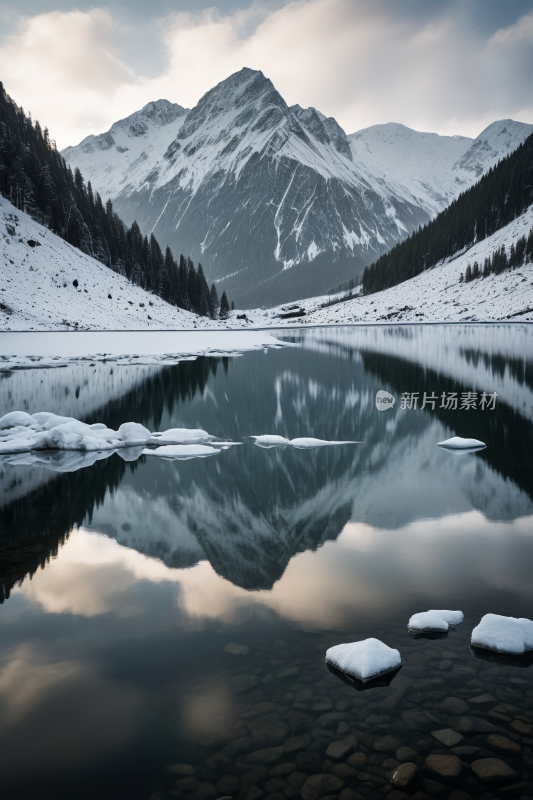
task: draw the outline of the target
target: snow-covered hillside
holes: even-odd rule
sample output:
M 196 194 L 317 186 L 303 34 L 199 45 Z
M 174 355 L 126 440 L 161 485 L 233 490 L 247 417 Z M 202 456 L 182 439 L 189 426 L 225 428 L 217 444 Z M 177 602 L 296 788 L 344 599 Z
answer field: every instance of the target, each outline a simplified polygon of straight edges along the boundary
M 20 212 L 7 200 L 0 195 L 0 269 L 2 276 L 0 291 L 0 330 L 115 329 L 157 329 L 161 328 L 182 329 L 224 327 L 224 323 L 208 319 L 172 306 L 142 289 L 67 243 L 24 213 Z
M 189 110 L 177 104 L 161 99 L 147 104 L 144 108 L 113 124 L 109 131 L 97 136 L 91 135 L 87 137 L 76 147 L 67 147 L 62 153 L 66 160 L 79 168 L 86 181 L 91 181 L 94 189 L 100 193 L 104 201 L 109 197 L 114 198 L 121 192 L 126 184 L 138 185 L 144 178 L 161 160 L 169 144 L 176 136 Z
M 501 159 L 515 150 L 533 131 L 533 125 L 508 119 L 504 119 L 492 123 L 473 140 L 462 136 L 441 136 L 437 134 L 415 131 L 397 123 L 375 125 L 352 134 L 348 138 L 354 156 L 366 161 L 376 175 L 381 174 L 383 180 L 389 180 L 394 176 L 408 187 L 424 207 L 436 213 L 444 208 L 461 192 L 468 188 Z
M 144 233 L 152 232 L 178 252 L 188 252 L 242 307 L 302 297 L 302 292 L 318 294 L 362 271 L 364 266 L 442 209 L 501 157 L 511 151 L 533 130 L 533 126 L 507 120 L 494 123 L 475 140 L 415 132 L 399 124 L 376 125 L 347 137 L 337 122 L 313 108 L 289 107 L 263 73 L 244 68 L 210 90 L 186 116 L 176 116 L 166 125 L 145 122 L 146 108 L 112 127 L 109 131 L 62 152 L 71 166 L 77 166 L 105 198 L 109 193 L 119 214 L 129 223 L 136 219 Z M 164 101 L 158 101 L 175 115 L 185 110 Z
M 342 303 L 342 295 L 316 297 L 266 310 L 260 309 L 245 312 L 250 325 L 320 325 L 358 323 L 490 321 L 508 320 L 521 321 L 533 321 L 533 263 L 486 278 L 479 278 L 468 283 L 460 282 L 461 273 L 465 274 L 467 265 L 477 260 L 482 268 L 485 257 L 490 256 L 504 244 L 510 252 L 511 244 L 523 236 L 527 237 L 533 224 L 533 205 L 525 213 L 508 225 L 459 256 L 444 264 L 440 264 L 416 277 L 384 291 L 366 296 L 358 294 L 352 299 Z M 236 318 L 244 312 L 236 312 L 231 315 Z M 301 311 L 305 312 L 300 316 L 295 316 Z

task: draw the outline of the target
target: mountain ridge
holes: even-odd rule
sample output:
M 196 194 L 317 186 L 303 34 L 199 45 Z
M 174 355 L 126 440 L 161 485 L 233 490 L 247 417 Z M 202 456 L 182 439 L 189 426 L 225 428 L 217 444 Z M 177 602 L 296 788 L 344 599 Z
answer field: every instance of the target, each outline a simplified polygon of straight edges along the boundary
M 274 304 L 325 292 L 333 285 L 362 273 L 364 267 L 446 207 L 456 194 L 477 178 L 477 172 L 499 155 L 497 137 L 478 144 L 469 161 L 454 169 L 476 143 L 466 137 L 444 137 L 416 132 L 393 122 L 347 135 L 334 119 L 313 108 L 290 107 L 262 72 L 244 68 L 208 91 L 191 111 L 175 117 L 170 125 L 150 128 L 136 138 L 135 154 L 111 149 L 85 152 L 93 140 L 63 151 L 67 161 L 76 166 L 104 195 L 109 189 L 116 209 L 126 222 L 137 220 L 143 232 L 153 231 L 172 248 L 190 253 L 241 307 Z M 392 130 L 404 132 L 389 162 L 384 156 L 383 130 L 390 134 Z M 514 144 L 529 126 L 513 122 L 513 132 L 501 145 Z M 436 151 L 432 162 L 430 151 L 419 157 L 422 139 Z M 131 147 L 132 135 L 126 143 L 123 124 L 121 143 L 114 134 L 115 145 Z M 434 161 L 443 175 L 439 178 L 431 168 Z M 418 172 L 412 165 L 418 156 Z

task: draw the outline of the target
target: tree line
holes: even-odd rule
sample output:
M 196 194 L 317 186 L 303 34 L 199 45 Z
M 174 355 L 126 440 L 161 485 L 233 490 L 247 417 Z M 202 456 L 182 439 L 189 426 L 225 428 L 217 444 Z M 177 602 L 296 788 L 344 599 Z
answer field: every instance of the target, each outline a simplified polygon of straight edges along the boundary
M 153 234 L 143 236 L 136 221 L 128 228 L 113 209 L 111 200 L 103 203 L 99 193 L 94 193 L 90 181 L 86 184 L 78 167 L 73 171 L 58 151 L 46 128 L 42 129 L 38 121 L 34 121 L 8 96 L 0 80 L 0 191 L 11 203 L 78 249 L 173 305 L 205 316 L 226 318 L 231 307 L 224 291 L 219 301 L 215 283 L 209 287 L 200 263 L 196 268 L 191 259 L 181 255 L 177 261 L 168 246 L 164 252 Z
M 530 135 L 514 152 L 501 160 L 482 177 L 479 182 L 464 192 L 433 220 L 420 228 L 365 269 L 363 277 L 363 294 L 370 294 L 400 284 L 442 261 L 461 253 L 469 247 L 491 235 L 522 214 L 533 202 L 533 135 Z M 524 249 L 522 257 L 532 258 Z
M 464 274 L 461 272 L 460 282 L 469 282 L 481 277 L 487 278 L 492 274 L 499 274 L 508 269 L 514 269 L 521 266 L 525 263 L 533 261 L 533 226 L 529 232 L 528 236 L 524 235 L 517 240 L 516 243 L 512 242 L 509 255 L 504 244 L 490 256 L 486 257 L 482 266 L 476 261 L 472 264 L 468 263 Z

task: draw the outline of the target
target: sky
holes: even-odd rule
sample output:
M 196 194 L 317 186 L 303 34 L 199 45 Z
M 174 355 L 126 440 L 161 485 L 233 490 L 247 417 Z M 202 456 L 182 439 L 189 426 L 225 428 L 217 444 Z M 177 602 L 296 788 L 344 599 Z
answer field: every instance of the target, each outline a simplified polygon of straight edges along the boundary
M 190 109 L 206 91 L 244 66 L 263 71 L 290 105 L 312 106 L 335 118 L 348 134 L 377 123 L 398 122 L 418 130 L 475 137 L 492 121 L 509 117 L 533 124 L 533 0 L 292 0 L 214 0 L 138 0 L 70 3 L 65 0 L 0 0 L 0 79 L 13 99 L 50 131 L 59 148 L 77 144 L 90 133 L 98 134 L 150 101 L 165 98 Z

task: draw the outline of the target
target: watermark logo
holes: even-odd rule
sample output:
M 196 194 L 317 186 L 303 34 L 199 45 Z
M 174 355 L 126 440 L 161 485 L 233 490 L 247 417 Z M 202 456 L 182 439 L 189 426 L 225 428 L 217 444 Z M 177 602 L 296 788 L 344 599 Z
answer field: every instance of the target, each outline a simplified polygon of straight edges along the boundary
M 393 395 L 388 392 L 384 390 L 380 390 L 376 392 L 375 404 L 378 411 L 385 411 L 393 407 L 396 401 L 396 399 Z

